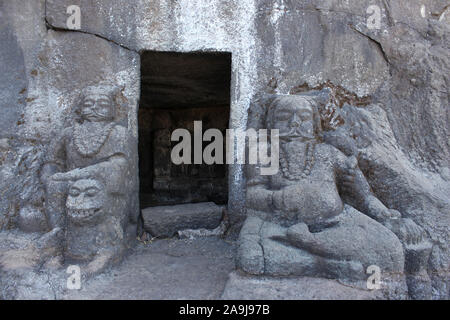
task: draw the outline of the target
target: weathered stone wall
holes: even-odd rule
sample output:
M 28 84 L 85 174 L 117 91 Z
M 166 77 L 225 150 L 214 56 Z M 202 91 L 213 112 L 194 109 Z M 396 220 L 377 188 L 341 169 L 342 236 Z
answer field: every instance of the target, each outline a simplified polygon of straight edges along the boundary
M 37 142 L 39 135 L 36 131 L 35 135 L 29 121 L 31 117 L 39 118 L 38 112 L 46 103 L 47 91 L 44 84 L 46 78 L 36 70 L 39 63 L 38 54 L 44 44 L 43 40 L 46 34 L 44 19 L 44 1 L 3 1 L 0 5 L 2 20 L 2 48 L 0 52 L 0 57 L 2 66 L 1 85 L 1 109 L 2 107 L 0 130 L 1 148 L 1 176 L 0 229 L 11 227 L 18 223 L 17 215 L 20 208 L 29 205 L 33 207 L 42 200 L 37 174 L 39 159 L 42 155 L 42 149 Z
M 447 1 L 258 1 L 256 18 L 257 38 L 256 46 L 258 61 L 258 91 L 272 91 L 286 95 L 298 86 L 314 87 L 329 81 L 361 96 L 370 96 L 373 101 L 382 103 L 400 146 L 414 161 L 433 168 L 448 178 L 449 141 L 445 138 L 448 127 L 448 62 L 448 25 Z M 378 5 L 382 14 L 380 30 L 369 30 L 366 25 L 368 15 L 365 11 L 370 5 Z M 420 11 L 424 5 L 424 17 Z
M 3 71 L 0 75 L 0 230 L 20 226 L 20 215 L 37 216 L 42 214 L 43 192 L 39 177 L 39 170 L 48 142 L 66 126 L 74 100 L 84 86 L 102 80 L 109 80 L 121 86 L 128 117 L 126 126 L 137 145 L 137 113 L 139 94 L 139 53 L 143 50 L 188 52 L 195 51 L 219 51 L 232 53 L 232 74 L 230 128 L 246 128 L 250 102 L 261 93 L 289 94 L 321 87 L 332 87 L 364 105 L 379 105 L 342 114 L 348 124 L 355 119 L 363 121 L 361 127 L 368 128 L 372 148 L 358 148 L 364 152 L 370 164 L 365 172 L 376 195 L 391 207 L 406 212 L 425 228 L 435 245 L 430 263 L 434 273 L 448 272 L 450 255 L 448 250 L 450 217 L 448 197 L 450 187 L 449 150 L 449 22 L 450 16 L 447 0 L 352 1 L 214 0 L 99 1 L 77 0 L 5 0 L 0 3 L 0 24 L 2 28 L 0 58 Z M 244 176 L 241 166 L 234 165 L 229 168 L 229 211 L 234 222 L 241 221 L 244 215 Z M 68 30 L 66 8 L 73 3 L 81 7 L 81 31 Z M 374 3 L 382 9 L 381 30 L 368 30 L 366 8 Z M 435 283 L 435 297 L 444 297 L 449 290 L 441 276 Z M 130 175 L 138 187 L 136 171 Z M 372 169 L 383 173 L 370 175 Z M 137 155 L 132 161 L 137 169 Z M 129 209 L 137 213 L 138 207 Z

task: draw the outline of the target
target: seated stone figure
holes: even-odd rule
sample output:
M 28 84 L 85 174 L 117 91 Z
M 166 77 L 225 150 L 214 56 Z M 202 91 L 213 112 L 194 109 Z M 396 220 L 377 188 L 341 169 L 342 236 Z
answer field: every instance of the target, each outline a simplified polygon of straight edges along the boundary
M 237 262 L 238 267 L 248 273 L 258 275 L 291 276 L 311 276 L 350 280 L 367 280 L 367 266 L 376 265 L 386 274 L 403 274 L 405 260 L 402 244 L 394 232 L 406 232 L 407 242 L 418 243 L 422 238 L 422 230 L 411 220 L 402 218 L 398 211 L 388 209 L 373 194 L 354 157 L 348 157 L 334 147 L 320 141 L 321 128 L 320 119 L 314 99 L 306 95 L 276 96 L 267 111 L 265 122 L 268 129 L 278 129 L 280 145 L 280 171 L 272 176 L 260 176 L 258 167 L 247 165 L 247 194 L 246 198 L 247 218 L 240 232 Z
M 124 250 L 125 242 L 124 232 L 128 222 L 127 196 L 131 189 L 129 175 L 130 144 L 127 129 L 116 121 L 115 87 L 108 85 L 96 85 L 84 89 L 75 110 L 78 117 L 72 125 L 64 130 L 61 136 L 56 138 L 50 146 L 46 162 L 43 167 L 41 177 L 46 187 L 46 213 L 51 229 L 65 229 L 64 259 L 90 263 L 86 272 L 99 270 L 115 259 L 119 259 Z

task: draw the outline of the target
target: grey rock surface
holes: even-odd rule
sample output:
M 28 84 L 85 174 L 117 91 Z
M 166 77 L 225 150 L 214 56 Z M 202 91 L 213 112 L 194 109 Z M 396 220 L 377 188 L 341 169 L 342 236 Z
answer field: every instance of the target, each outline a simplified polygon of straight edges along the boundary
M 58 266 L 62 259 L 62 250 L 59 242 L 62 236 L 61 230 L 55 230 L 44 235 L 37 233 L 25 233 L 15 230 L 11 231 L 5 231 L 0 234 L 1 243 L 0 248 L 0 270 L 5 274 L 24 274 L 45 265 L 52 266 Z
M 446 296 L 448 291 L 448 272 L 449 268 L 448 253 L 450 214 L 450 207 L 448 199 L 450 192 L 448 183 L 439 174 L 419 170 L 416 165 L 412 164 L 396 142 L 395 136 L 390 126 L 386 112 L 379 105 L 371 105 L 363 109 L 345 105 L 341 113 L 346 123 L 335 131 L 325 133 L 325 140 L 347 153 L 351 154 L 355 152 L 359 154 L 359 165 L 367 178 L 374 192 L 383 203 L 398 210 L 424 228 L 433 244 L 432 252 L 427 268 L 435 289 L 433 293 L 435 297 Z
M 221 299 L 228 300 L 369 300 L 392 299 L 405 299 L 405 295 L 400 290 L 392 295 L 389 298 L 382 289 L 378 290 L 371 290 L 359 288 L 356 286 L 352 287 L 351 285 L 328 279 L 307 277 L 295 278 L 283 278 L 257 277 L 251 276 L 237 272 L 230 273 L 230 275 Z
M 226 234 L 227 228 L 227 223 L 223 220 L 218 227 L 212 230 L 208 229 L 200 228 L 202 229 L 188 229 L 182 230 L 177 232 L 179 238 L 182 239 L 194 239 L 202 237 L 209 237 L 213 236 L 222 237 Z
M 145 244 L 139 244 L 131 250 L 124 261 L 120 264 L 108 269 L 103 273 L 93 277 L 85 278 L 85 270 L 81 268 L 82 278 L 80 290 L 68 290 L 66 284 L 69 276 L 65 269 L 59 270 L 54 270 L 47 268 L 22 270 L 18 268 L 5 272 L 0 270 L 0 298 L 7 299 L 153 299 L 219 299 L 224 289 L 229 274 L 234 268 L 234 245 L 216 237 L 210 237 L 191 240 L 164 239 Z
M 107 80 L 120 87 L 127 118 L 120 123 L 130 140 L 128 186 L 127 210 L 132 223 L 137 223 L 139 211 L 138 188 L 137 116 L 140 82 L 140 53 L 145 50 L 172 52 L 215 51 L 232 53 L 230 128 L 258 127 L 261 110 L 252 107 L 263 94 L 289 95 L 310 93 L 327 89 L 331 90 L 331 100 L 323 109 L 324 141 L 348 157 L 354 157 L 373 194 L 385 207 L 400 212 L 409 229 L 422 228 L 431 246 L 408 247 L 408 232 L 400 226 L 390 225 L 400 242 L 405 256 L 408 287 L 424 295 L 409 294 L 414 298 L 425 298 L 431 288 L 432 299 L 448 299 L 450 290 L 450 195 L 449 94 L 448 86 L 450 14 L 447 0 L 284 1 L 280 0 L 193 0 L 131 1 L 119 0 L 97 1 L 81 0 L 81 30 L 68 30 L 66 8 L 74 3 L 70 0 L 12 0 L 0 2 L 0 61 L 3 69 L 0 77 L 0 237 L 18 251 L 2 251 L 2 265 L 8 265 L 8 275 L 0 278 L 0 290 L 12 297 L 57 297 L 58 286 L 48 284 L 62 275 L 23 274 L 21 265 L 62 267 L 60 251 L 55 244 L 60 243 L 59 230 L 53 230 L 45 211 L 45 185 L 40 178 L 48 147 L 72 122 L 71 108 L 84 87 Z M 243 165 L 229 165 L 228 210 L 233 233 L 237 235 L 246 217 L 246 184 Z M 368 29 L 369 5 L 379 6 L 381 15 L 380 28 Z M 426 267 L 423 262 L 429 250 L 430 254 Z M 344 203 L 352 200 L 343 196 Z
M 144 224 L 144 229 L 154 237 L 171 237 L 179 231 L 187 229 L 214 229 L 218 227 L 222 219 L 223 213 L 223 207 L 210 202 L 205 203 L 185 204 L 179 205 L 150 207 L 142 210 L 142 216 Z

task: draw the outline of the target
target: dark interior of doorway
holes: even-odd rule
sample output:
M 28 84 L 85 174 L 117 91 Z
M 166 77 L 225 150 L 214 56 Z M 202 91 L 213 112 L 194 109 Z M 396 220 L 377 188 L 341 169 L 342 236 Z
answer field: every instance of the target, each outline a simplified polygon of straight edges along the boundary
M 139 138 L 140 208 L 155 206 L 210 201 L 220 204 L 226 204 L 228 196 L 227 169 L 226 164 L 186 164 L 176 165 L 172 163 L 170 156 L 172 147 L 178 142 L 171 142 L 171 133 L 179 127 L 190 131 L 193 138 L 193 121 L 202 121 L 203 132 L 210 128 L 218 128 L 224 135 L 229 123 L 230 107 L 231 53 L 203 52 L 186 53 L 146 51 L 141 54 L 141 91 L 138 116 Z

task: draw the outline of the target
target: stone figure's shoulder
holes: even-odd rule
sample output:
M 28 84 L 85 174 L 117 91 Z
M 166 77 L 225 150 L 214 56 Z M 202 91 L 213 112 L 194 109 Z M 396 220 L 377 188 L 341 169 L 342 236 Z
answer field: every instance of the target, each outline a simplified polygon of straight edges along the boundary
M 340 150 L 333 146 L 327 143 L 323 142 L 322 143 L 318 143 L 315 148 L 317 153 L 322 154 L 326 156 L 345 156 Z
M 122 125 L 118 124 L 115 124 L 112 129 L 112 134 L 115 136 L 120 137 L 124 137 L 128 136 L 128 132 L 127 128 Z
M 121 144 L 128 143 L 128 139 L 129 135 L 127 128 L 122 125 L 118 124 L 115 124 L 112 128 L 109 136 L 111 141 L 112 142 Z
M 114 150 L 123 152 L 125 148 L 127 150 L 128 150 L 130 142 L 128 129 L 122 125 L 118 124 L 115 124 L 111 130 L 109 137 L 109 141 L 108 145 Z
M 321 143 L 317 145 L 316 146 L 316 155 L 319 157 L 323 158 L 323 159 L 331 162 L 336 165 L 344 165 L 348 157 L 341 151 L 335 147 L 327 143 Z

